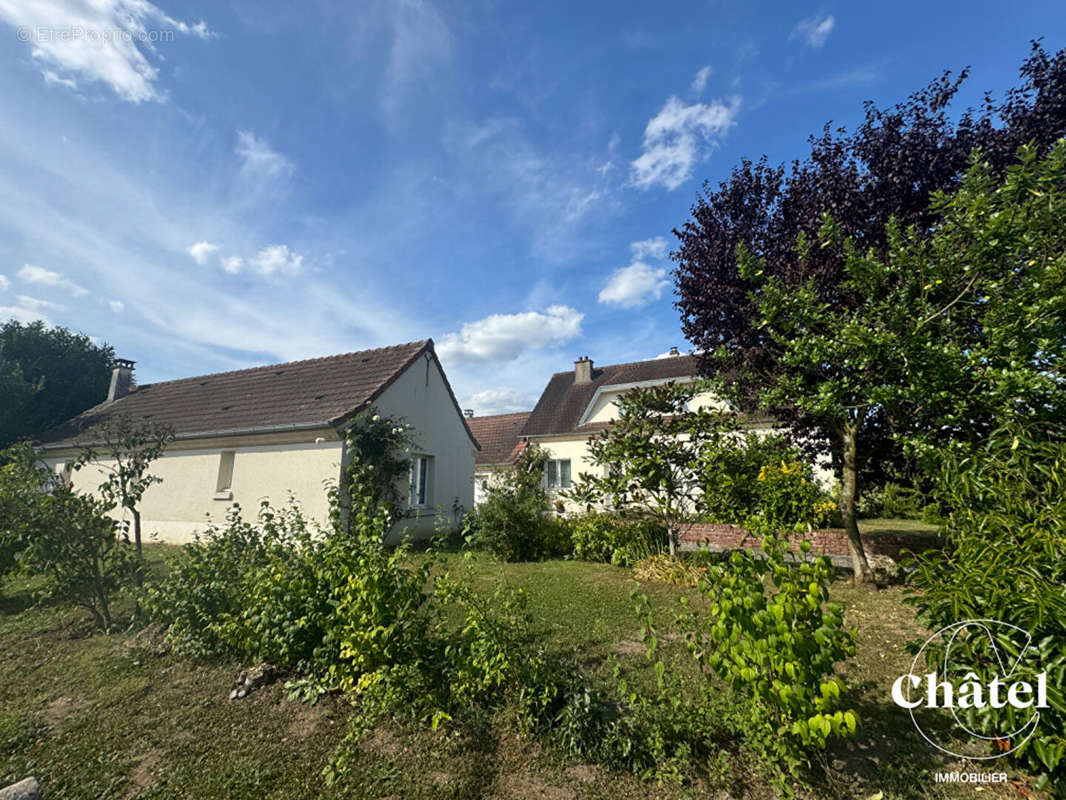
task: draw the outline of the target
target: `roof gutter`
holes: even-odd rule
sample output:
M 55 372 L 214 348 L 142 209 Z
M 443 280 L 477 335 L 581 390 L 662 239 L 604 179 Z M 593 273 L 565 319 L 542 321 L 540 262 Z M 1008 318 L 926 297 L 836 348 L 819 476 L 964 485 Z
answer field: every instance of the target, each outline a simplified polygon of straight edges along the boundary
M 174 436 L 174 441 L 193 440 L 229 436 L 293 432 L 321 429 L 337 429 L 328 421 L 321 422 L 271 425 L 273 426 L 260 426 L 181 433 Z M 100 446 L 106 442 L 88 442 L 68 441 L 38 445 L 37 450 L 50 450 Z

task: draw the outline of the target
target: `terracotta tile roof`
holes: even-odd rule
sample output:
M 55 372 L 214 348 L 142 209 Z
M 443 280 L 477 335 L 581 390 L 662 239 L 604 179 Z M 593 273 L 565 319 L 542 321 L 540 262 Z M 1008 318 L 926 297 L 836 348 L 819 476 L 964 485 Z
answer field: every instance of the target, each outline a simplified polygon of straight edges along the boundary
M 373 403 L 409 365 L 426 351 L 436 360 L 431 339 L 331 356 L 142 385 L 112 403 L 101 403 L 42 435 L 44 445 L 55 446 L 90 441 L 94 427 L 113 414 L 122 413 L 170 426 L 178 438 L 275 430 L 313 428 L 339 424 L 359 410 Z M 452 396 L 456 412 L 462 415 Z
M 697 359 L 688 355 L 597 367 L 593 369 L 591 382 L 575 385 L 573 370 L 553 374 L 521 432 L 522 436 L 530 436 L 593 431 L 605 428 L 606 423 L 593 423 L 578 427 L 580 420 L 598 388 L 603 386 L 685 378 L 700 374 Z
M 481 449 L 476 455 L 475 464 L 479 466 L 512 463 L 520 449 L 519 434 L 531 412 L 516 413 L 467 418 L 467 422 Z

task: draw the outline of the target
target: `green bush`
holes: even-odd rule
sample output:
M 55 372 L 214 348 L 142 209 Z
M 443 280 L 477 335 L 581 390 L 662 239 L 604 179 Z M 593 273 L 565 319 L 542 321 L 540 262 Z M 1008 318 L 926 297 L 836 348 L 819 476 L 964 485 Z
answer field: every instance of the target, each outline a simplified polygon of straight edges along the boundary
M 548 498 L 543 488 L 544 467 L 548 454 L 535 446 L 529 446 L 520 454 L 512 468 L 500 475 L 488 489 L 485 500 L 463 520 L 467 540 L 472 547 L 485 550 L 506 561 L 536 561 L 568 555 L 572 549 L 569 531 L 565 523 L 552 512 Z
M 54 477 L 36 463 L 35 455 L 30 445 L 15 445 L 0 452 L 0 589 L 4 577 L 18 569 L 18 557 L 35 531 L 42 527 L 39 498 L 42 489 L 51 485 Z
M 702 492 L 700 512 L 708 522 L 738 523 L 755 513 L 761 502 L 758 481 L 759 473 L 767 465 L 799 461 L 798 451 L 789 445 L 783 435 L 775 434 L 762 436 L 749 431 L 715 438 L 708 441 L 702 449 L 700 479 Z
M 857 505 L 857 512 L 860 517 L 869 518 L 923 519 L 928 502 L 924 495 L 915 488 L 904 486 L 894 482 L 888 482 L 882 485 L 865 490 Z
M 852 736 L 858 723 L 855 711 L 839 708 L 843 683 L 835 669 L 855 652 L 854 632 L 844 628 L 842 608 L 828 601 L 828 587 L 835 573 L 827 557 L 796 563 L 789 559 L 784 541 L 771 536 L 763 538 L 762 557 L 747 551 L 735 551 L 723 562 L 710 565 L 707 576 L 698 580 L 698 599 L 680 598 L 685 610 L 675 620 L 690 652 L 703 669 L 727 683 L 739 705 L 752 709 L 737 734 L 770 765 L 783 766 L 788 773 L 797 774 L 812 752 L 824 749 L 831 738 Z M 639 596 L 640 612 L 652 654 L 657 642 L 651 606 L 646 596 Z M 809 543 L 802 543 L 802 552 L 810 553 Z M 662 662 L 657 662 L 657 671 L 662 675 Z
M 916 606 L 921 620 L 934 630 L 967 619 L 991 619 L 1014 625 L 1031 634 L 1033 645 L 1013 681 L 1047 670 L 1049 708 L 1042 710 L 1036 734 L 1010 757 L 1040 776 L 1042 784 L 1066 783 L 1066 700 L 1062 694 L 1066 679 L 1066 443 L 1042 431 L 1008 428 L 995 432 L 981 448 L 945 453 L 933 496 L 952 512 L 941 529 L 947 544 L 944 550 L 925 553 L 915 559 L 909 601 Z M 956 638 L 953 658 L 971 667 L 985 682 L 998 672 L 998 664 L 979 648 L 983 637 Z M 965 719 L 969 728 L 986 735 L 1017 728 L 1011 707 L 970 710 Z M 930 669 L 943 657 L 942 649 L 930 648 L 927 652 Z
M 17 445 L 0 453 L 0 532 L 0 578 L 16 569 L 45 578 L 43 595 L 75 604 L 88 610 L 98 625 L 105 630 L 112 626 L 112 596 L 133 578 L 134 554 L 125 535 L 121 535 L 114 520 L 107 516 L 113 505 L 92 497 L 79 495 L 39 462 L 30 445 Z
M 575 557 L 582 560 L 608 563 L 624 566 L 632 566 L 641 560 L 664 552 L 668 545 L 667 533 L 661 525 L 650 519 L 627 519 L 614 514 L 589 512 L 567 519 Z
M 776 463 L 764 465 L 757 474 L 753 490 L 756 501 L 755 509 L 743 521 L 743 526 L 756 535 L 775 535 L 800 532 L 824 523 L 833 517 L 837 510 L 837 504 L 829 499 L 814 481 L 812 468 L 807 464 L 797 461 L 781 461 Z
M 100 627 L 107 631 L 112 625 L 111 602 L 115 592 L 131 584 L 136 568 L 136 554 L 127 536 L 119 534 L 117 524 L 106 514 L 111 510 L 108 504 L 90 496 L 78 495 L 65 486 L 57 486 L 47 493 L 41 493 L 35 501 L 40 527 L 33 530 L 20 557 L 21 566 L 30 573 L 43 576 L 46 580 L 44 594 L 50 598 L 63 600 L 87 609 Z
M 286 526 L 287 515 L 278 517 L 267 502 L 262 502 L 259 512 L 258 524 L 244 520 L 239 504 L 231 506 L 223 525 L 211 524 L 169 560 L 167 576 L 159 582 L 147 584 L 141 600 L 150 615 L 168 626 L 168 638 L 179 652 L 198 657 L 245 654 L 249 649 L 242 641 L 233 641 L 231 626 L 247 609 L 250 590 L 264 574 L 264 568 L 270 559 L 294 558 L 297 553 L 297 538 Z

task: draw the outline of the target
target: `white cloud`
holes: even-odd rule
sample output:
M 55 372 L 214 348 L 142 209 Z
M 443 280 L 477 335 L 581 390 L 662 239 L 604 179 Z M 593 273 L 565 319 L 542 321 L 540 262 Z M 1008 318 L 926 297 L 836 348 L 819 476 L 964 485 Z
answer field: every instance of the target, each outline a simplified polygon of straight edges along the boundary
M 49 318 L 41 314 L 35 310 L 14 306 L 0 306 L 0 320 L 7 320 L 12 319 L 22 323 L 27 324 L 37 321 L 41 321 L 50 327 L 52 323 Z
M 635 260 L 651 259 L 656 260 L 661 260 L 665 258 L 667 254 L 667 242 L 665 238 L 660 236 L 651 238 L 644 240 L 631 243 L 630 247 Z
M 697 96 L 702 93 L 712 72 L 712 68 L 708 65 L 701 68 L 694 77 L 692 82 L 691 87 Z
M 525 351 L 564 344 L 581 334 L 581 322 L 585 315 L 565 305 L 552 305 L 543 312 L 527 312 L 512 314 L 495 314 L 474 322 L 464 324 L 459 332 L 445 335 L 437 348 L 441 358 L 451 364 L 457 364 L 493 361 L 512 361 Z
M 303 256 L 292 252 L 287 245 L 277 244 L 262 248 L 249 262 L 253 268 L 264 275 L 271 275 L 275 273 L 287 275 L 294 275 L 301 272 L 303 264 Z
M 740 98 L 735 96 L 726 101 L 685 105 L 677 96 L 671 96 L 657 115 L 648 121 L 644 134 L 642 155 L 632 162 L 633 182 L 639 188 L 646 189 L 659 185 L 671 190 L 676 189 L 691 177 L 696 164 L 706 158 L 708 153 L 735 123 L 740 106 Z
M 404 105 L 420 93 L 426 92 L 452 58 L 454 47 L 454 38 L 444 18 L 434 5 L 426 0 L 396 0 L 388 4 L 392 40 L 386 77 L 382 87 L 381 104 L 386 116 L 395 120 Z
M 835 20 L 832 15 L 828 15 L 823 18 L 814 17 L 799 21 L 790 35 L 790 39 L 800 38 L 809 46 L 816 48 L 823 47 L 835 25 Z
M 157 46 L 180 33 L 206 39 L 215 36 L 203 21 L 193 24 L 174 19 L 148 0 L 3 0 L 0 4 L 0 20 L 18 29 L 18 39 L 32 45 L 32 56 L 39 65 L 47 83 L 77 89 L 77 79 L 90 82 L 99 81 L 108 85 L 124 100 L 136 103 L 162 99 L 155 85 L 159 72 L 149 58 L 157 55 Z
M 4 275 L 0 275 L 0 290 L 7 290 L 10 286 L 10 280 Z
M 108 303 L 110 310 L 115 313 L 120 313 L 125 309 L 125 305 L 122 301 L 118 300 L 110 300 Z
M 49 301 L 40 299 L 25 295 L 17 295 L 16 300 L 20 306 L 31 311 L 42 311 L 48 309 L 56 309 L 60 307 L 56 303 Z
M 653 300 L 658 300 L 661 296 L 663 289 L 669 285 L 665 269 L 652 267 L 640 260 L 618 269 L 613 272 L 598 297 L 600 303 L 618 306 L 622 308 L 631 308 L 643 305 Z
M 294 166 L 290 160 L 272 148 L 270 144 L 250 131 L 240 129 L 237 133 L 237 142 L 235 148 L 235 152 L 242 162 L 242 171 L 257 178 L 276 179 L 291 175 L 294 170 Z
M 477 415 L 487 415 L 509 413 L 514 413 L 531 410 L 535 404 L 535 399 L 512 388 L 492 388 L 480 391 L 470 396 L 469 401 L 466 405 L 474 409 Z
M 187 251 L 190 255 L 198 264 L 202 265 L 206 264 L 210 256 L 219 250 L 218 245 L 205 241 L 198 241 L 189 247 Z
M 88 290 L 68 279 L 59 273 L 26 263 L 18 272 L 18 277 L 25 282 L 38 285 L 60 288 L 68 292 L 74 297 L 78 297 L 88 294 Z
M 241 257 L 237 256 L 230 256 L 221 259 L 221 266 L 224 271 L 230 274 L 237 274 L 243 268 L 243 261 Z

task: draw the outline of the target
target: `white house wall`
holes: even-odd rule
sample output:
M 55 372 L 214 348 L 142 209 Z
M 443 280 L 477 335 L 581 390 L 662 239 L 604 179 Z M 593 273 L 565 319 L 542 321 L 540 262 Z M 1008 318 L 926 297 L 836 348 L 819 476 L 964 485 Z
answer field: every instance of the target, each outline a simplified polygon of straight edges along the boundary
M 416 512 L 398 524 L 392 535 L 393 540 L 406 536 L 418 538 L 433 534 L 438 527 L 448 527 L 458 522 L 452 510 L 457 506 L 466 512 L 474 506 L 474 445 L 451 396 L 442 373 L 433 359 L 424 356 L 413 364 L 380 396 L 375 405 L 382 414 L 403 419 L 414 427 L 416 445 L 412 453 L 433 456 L 427 509 Z
M 306 515 L 323 524 L 329 520 L 325 482 L 336 484 L 340 473 L 342 443 L 333 430 L 328 428 L 304 433 L 233 437 L 173 442 L 163 456 L 152 465 L 150 472 L 163 480 L 148 489 L 140 505 L 144 537 L 172 543 L 187 542 L 210 521 L 222 523 L 233 503 L 239 503 L 246 518 L 255 518 L 261 499 L 268 499 L 275 507 L 287 503 L 290 493 L 297 499 Z M 102 468 L 90 465 L 71 474 L 73 486 L 80 492 L 92 492 L 104 479 Z M 220 459 L 223 451 L 234 451 L 231 498 L 216 493 Z M 45 455 L 45 460 L 55 469 L 62 469 L 64 464 L 76 456 L 74 450 Z
M 624 392 L 629 390 L 633 386 L 619 386 L 615 388 L 608 386 L 598 392 L 591 402 L 582 419 L 582 424 L 599 423 L 609 422 L 617 418 L 619 412 L 618 405 L 618 399 Z M 694 396 L 688 405 L 693 410 L 708 408 L 716 410 L 724 410 L 728 407 L 711 392 L 704 392 Z M 665 384 L 666 381 L 650 381 L 640 385 L 652 386 Z M 676 382 L 686 382 L 680 380 Z

